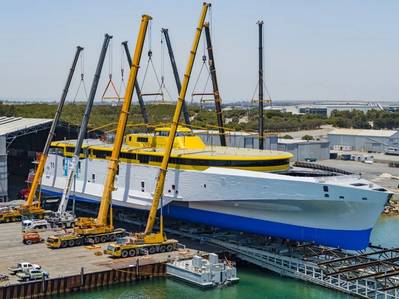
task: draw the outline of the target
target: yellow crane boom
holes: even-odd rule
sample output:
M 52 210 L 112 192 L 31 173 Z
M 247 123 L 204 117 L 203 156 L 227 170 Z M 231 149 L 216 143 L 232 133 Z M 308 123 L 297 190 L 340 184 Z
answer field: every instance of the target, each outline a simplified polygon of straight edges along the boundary
M 179 121 L 189 82 L 195 58 L 202 30 L 203 30 L 205 20 L 208 9 L 212 4 L 207 3 L 203 3 L 200 19 L 198 23 L 187 66 L 185 72 L 180 92 L 173 117 L 169 134 L 167 145 L 166 145 L 155 190 L 152 204 L 148 218 L 146 228 L 144 234 L 148 235 L 151 233 L 155 222 L 157 210 L 163 193 L 166 175 L 170 157 Z
M 127 122 L 133 93 L 137 77 L 141 57 L 146 34 L 149 21 L 153 18 L 147 15 L 143 15 L 142 18 L 139 33 L 137 39 L 136 46 L 131 67 L 123 104 L 121 108 L 112 152 L 110 160 L 108 164 L 108 170 L 103 193 L 97 219 L 97 225 L 106 225 L 110 206 L 112 199 L 112 192 L 114 189 L 114 182 L 118 167 L 119 159 Z

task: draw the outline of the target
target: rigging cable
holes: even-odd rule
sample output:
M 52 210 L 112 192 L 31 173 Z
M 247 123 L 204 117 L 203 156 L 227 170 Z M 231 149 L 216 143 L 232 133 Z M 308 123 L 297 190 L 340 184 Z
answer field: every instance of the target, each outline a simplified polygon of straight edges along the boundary
M 85 96 L 85 100 L 86 102 L 88 97 L 87 93 L 86 86 L 84 78 L 85 73 L 84 66 L 84 51 L 82 51 L 80 63 L 81 72 L 80 76 L 81 78 L 76 92 L 72 103 L 75 104 L 77 97 L 82 86 Z
M 101 98 L 102 100 L 107 99 L 114 100 L 112 99 L 117 99 L 119 103 L 119 101 L 121 98 L 118 92 L 112 79 L 113 61 L 113 41 L 111 40 L 110 42 L 108 54 L 109 64 L 109 77 L 108 82 L 104 91 Z M 110 86 L 114 93 L 114 96 L 106 96 L 106 94 Z

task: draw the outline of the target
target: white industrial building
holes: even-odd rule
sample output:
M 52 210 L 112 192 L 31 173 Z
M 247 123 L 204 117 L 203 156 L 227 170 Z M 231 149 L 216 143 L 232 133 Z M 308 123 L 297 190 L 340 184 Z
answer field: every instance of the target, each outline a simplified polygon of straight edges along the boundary
M 340 150 L 374 152 L 384 152 L 385 149 L 389 147 L 399 147 L 399 131 L 393 130 L 382 130 L 360 129 L 334 129 L 328 133 L 328 139 L 330 143 L 330 148 L 334 150 Z
M 328 140 L 312 140 L 306 141 L 308 140 L 294 139 L 278 139 L 277 149 L 281 151 L 290 152 L 293 156 L 292 161 L 304 161 L 309 159 L 322 160 L 329 159 L 330 153 L 329 143 Z
M 309 158 L 318 160 L 329 159 L 329 144 L 328 140 L 313 140 L 309 141 L 298 139 L 280 139 L 276 134 L 270 135 L 265 134 L 264 150 L 277 150 L 289 152 L 293 154 L 292 161 L 303 161 Z M 259 145 L 259 138 L 257 133 L 241 132 L 226 132 L 226 140 L 228 146 L 237 147 L 258 149 Z M 207 131 L 205 130 L 193 130 L 197 135 L 201 137 L 204 142 L 208 145 L 220 145 L 220 139 L 218 131 L 212 130 Z
M 42 139 L 37 135 L 42 135 L 42 132 L 48 130 L 51 124 L 51 119 L 39 119 L 16 117 L 10 117 L 0 116 L 0 201 L 3 201 L 7 199 L 9 195 L 9 176 L 22 171 L 27 175 L 26 170 L 23 170 L 27 160 L 32 161 L 38 148 L 43 146 Z M 13 167 L 13 172 L 8 169 Z

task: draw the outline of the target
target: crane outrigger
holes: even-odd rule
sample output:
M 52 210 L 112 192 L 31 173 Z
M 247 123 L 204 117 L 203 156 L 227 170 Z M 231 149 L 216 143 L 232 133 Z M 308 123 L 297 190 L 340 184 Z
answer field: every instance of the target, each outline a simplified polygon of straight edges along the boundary
M 202 30 L 203 30 L 206 16 L 210 4 L 203 3 L 200 19 L 197 27 L 193 43 L 178 99 L 169 132 L 169 135 L 158 177 L 151 207 L 147 221 L 147 224 L 144 232 L 136 233 L 131 236 L 117 242 L 109 244 L 104 253 L 109 254 L 114 257 L 125 257 L 138 255 L 147 250 L 151 254 L 158 252 L 172 251 L 176 248 L 178 241 L 171 239 L 167 239 L 163 229 L 163 216 L 160 217 L 160 232 L 153 232 L 153 228 L 155 223 L 157 211 L 163 194 L 164 187 L 169 161 L 173 146 L 179 121 L 189 82 Z
M 72 65 L 70 69 L 64 89 L 54 117 L 52 123 L 48 136 L 35 173 L 26 202 L 19 207 L 6 209 L 0 212 L 0 222 L 11 222 L 20 220 L 22 216 L 33 216 L 39 218 L 43 218 L 46 212 L 42 207 L 39 199 L 35 201 L 38 187 L 40 184 L 49 152 L 51 143 L 55 135 L 55 132 L 60 120 L 61 115 L 66 99 L 73 76 L 80 54 L 83 48 L 79 46 L 77 46 Z
M 59 235 L 50 236 L 47 240 L 48 247 L 53 248 L 62 248 L 82 245 L 88 243 L 95 243 L 113 241 L 125 234 L 125 229 L 115 229 L 113 223 L 113 218 L 111 205 L 112 201 L 112 192 L 115 188 L 114 183 L 118 168 L 119 158 L 124 136 L 132 97 L 137 76 L 142 52 L 149 21 L 153 18 L 147 15 L 143 15 L 142 18 L 138 37 L 131 67 L 123 104 L 121 109 L 112 152 L 108 167 L 108 172 L 97 218 L 85 217 L 76 218 L 74 229 L 72 233 Z

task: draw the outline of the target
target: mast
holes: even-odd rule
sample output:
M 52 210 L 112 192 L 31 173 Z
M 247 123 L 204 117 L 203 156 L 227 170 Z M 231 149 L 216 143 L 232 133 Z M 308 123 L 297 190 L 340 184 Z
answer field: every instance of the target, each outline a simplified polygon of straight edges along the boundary
M 141 89 L 137 80 L 135 80 L 134 86 L 138 99 L 141 113 L 145 124 L 148 125 L 149 121 L 148 122 L 148 117 L 146 109 L 142 95 Z M 125 42 L 122 42 L 123 47 L 124 47 L 128 62 L 130 69 L 132 66 L 132 60 L 128 46 L 127 41 L 123 41 Z
M 120 113 L 113 147 L 110 160 L 108 164 L 108 169 L 107 176 L 105 181 L 104 188 L 96 223 L 97 225 L 106 226 L 108 214 L 112 200 L 112 191 L 115 190 L 114 185 L 115 177 L 118 170 L 119 159 L 129 113 L 133 92 L 137 82 L 137 76 L 144 43 L 149 21 L 153 18 L 147 15 L 143 15 L 142 18 L 139 33 L 137 38 L 136 47 L 131 65 L 129 77 L 125 94 L 124 102 L 123 102 Z M 110 215 L 111 222 L 110 226 L 112 227 L 112 213 Z
M 60 118 L 66 99 L 73 76 L 78 60 L 80 54 L 83 48 L 77 45 L 76 51 L 71 68 L 70 69 L 65 86 L 62 93 L 61 98 L 56 111 L 49 133 L 42 153 L 40 159 L 29 193 L 27 200 L 23 206 L 28 208 L 32 205 L 38 186 L 40 183 L 43 174 L 44 168 L 48 155 L 51 143 L 55 134 L 56 129 L 59 122 Z
M 178 93 L 180 94 L 181 88 L 181 83 L 174 55 L 168 32 L 168 29 L 162 27 L 161 32 L 164 34 L 166 43 L 168 50 L 168 52 L 170 59 L 175 80 L 177 88 Z M 190 117 L 187 106 L 186 102 L 183 102 L 183 106 L 182 107 L 184 119 L 186 124 L 190 126 Z
M 84 138 L 85 137 L 89 119 L 93 104 L 99 81 L 108 46 L 110 41 L 112 37 L 111 35 L 105 34 L 104 40 L 102 48 L 96 70 L 87 102 L 86 106 L 75 147 L 74 153 L 70 164 L 68 176 L 66 183 L 57 212 L 58 215 L 65 213 L 67 206 L 69 194 L 71 190 L 73 179 L 75 175 L 78 163 Z
M 263 107 L 264 109 L 263 86 L 263 25 L 263 21 L 258 21 L 257 24 L 258 24 L 259 34 L 259 69 L 258 73 L 259 77 L 259 85 L 258 89 L 259 93 L 259 149 L 263 150 L 264 148 L 264 112 Z
M 225 134 L 223 118 L 221 106 L 221 101 L 218 84 L 217 79 L 215 63 L 213 54 L 213 50 L 210 32 L 209 23 L 205 23 L 204 26 L 207 45 L 208 55 L 208 59 L 210 70 L 214 95 L 216 115 L 217 115 L 218 128 L 219 132 L 221 146 L 226 146 L 226 138 Z

